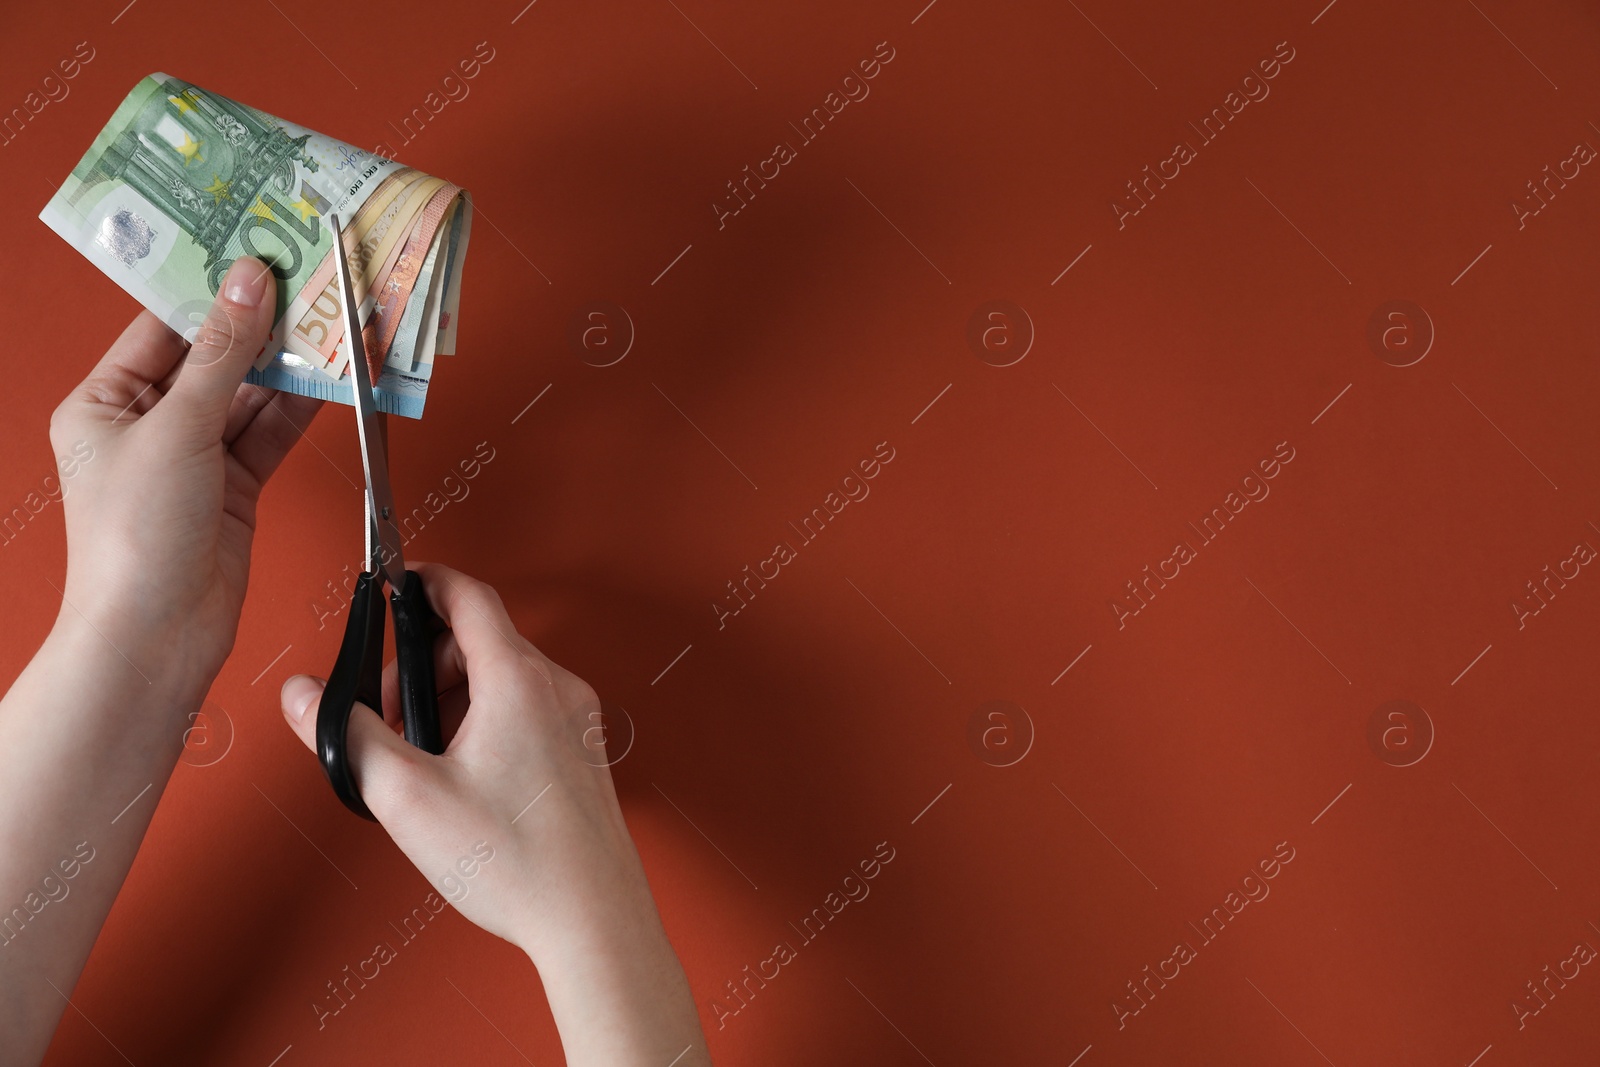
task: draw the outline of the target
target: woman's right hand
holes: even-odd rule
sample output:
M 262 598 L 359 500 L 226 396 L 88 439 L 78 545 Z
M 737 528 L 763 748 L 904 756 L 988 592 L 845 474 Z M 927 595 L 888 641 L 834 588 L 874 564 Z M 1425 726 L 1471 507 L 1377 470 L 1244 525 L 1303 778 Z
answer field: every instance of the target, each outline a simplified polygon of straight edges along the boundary
M 541 974 L 570 1064 L 662 1064 L 675 1061 L 681 1067 L 710 1062 L 686 980 L 664 931 L 615 795 L 600 729 L 599 700 L 590 685 L 554 663 L 517 632 L 496 592 L 487 585 L 440 565 L 414 564 L 433 609 L 448 627 L 434 642 L 435 669 L 446 752 L 435 757 L 410 745 L 394 730 L 400 714 L 395 663 L 384 671 L 383 718 L 357 710 L 351 717 L 347 744 L 355 777 L 369 809 L 419 871 L 469 920 L 524 949 Z M 282 709 L 290 726 L 313 753 L 322 680 L 297 674 L 282 686 Z

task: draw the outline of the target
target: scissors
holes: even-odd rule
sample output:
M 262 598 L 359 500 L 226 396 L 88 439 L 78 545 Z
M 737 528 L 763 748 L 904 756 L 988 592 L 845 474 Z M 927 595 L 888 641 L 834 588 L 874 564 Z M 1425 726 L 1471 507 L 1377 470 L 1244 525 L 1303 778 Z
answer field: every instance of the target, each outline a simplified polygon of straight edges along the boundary
M 316 726 L 317 749 L 326 774 L 338 798 L 355 814 L 376 821 L 360 794 L 347 757 L 347 729 L 356 700 L 381 715 L 384 630 L 383 586 L 388 583 L 393 614 L 401 709 L 405 739 L 414 746 L 434 754 L 443 753 L 431 643 L 438 624 L 417 573 L 406 569 L 388 474 L 385 416 L 377 413 L 348 262 L 337 213 L 328 214 L 340 282 L 345 333 L 365 480 L 366 569 L 358 576 L 352 596 L 351 609 L 337 658 L 320 700 Z

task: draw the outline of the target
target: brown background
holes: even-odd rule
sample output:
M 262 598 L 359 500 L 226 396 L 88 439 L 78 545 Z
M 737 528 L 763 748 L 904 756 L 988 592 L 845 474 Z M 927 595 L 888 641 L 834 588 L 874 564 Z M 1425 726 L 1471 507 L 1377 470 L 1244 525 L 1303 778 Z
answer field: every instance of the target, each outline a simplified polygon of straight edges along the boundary
M 1576 3 L 1118 5 L 690 2 L 317 5 L 97 1 L 8 11 L 0 41 L 0 107 L 11 109 L 84 39 L 96 57 L 0 154 L 0 285 L 9 309 L 0 505 L 17 506 L 50 470 L 47 414 L 138 309 L 34 216 L 136 79 L 158 69 L 368 148 L 485 40 L 496 56 L 399 156 L 471 189 L 481 209 L 467 272 L 459 355 L 440 366 L 424 421 L 394 426 L 396 497 L 416 504 L 484 440 L 496 458 L 407 548 L 495 583 L 530 638 L 630 715 L 638 740 L 615 770 L 625 809 L 722 1064 L 1568 1064 L 1596 1062 L 1600 976 L 1587 967 L 1519 1031 L 1511 1004 L 1541 970 L 1600 940 L 1595 642 L 1600 582 L 1586 567 L 1520 630 L 1511 602 L 1583 541 L 1599 547 L 1594 289 L 1600 180 L 1587 166 L 1521 229 L 1511 203 L 1582 142 L 1600 148 L 1595 14 Z M 359 558 L 356 438 L 346 407 L 325 411 L 269 489 L 240 641 L 210 697 L 210 766 L 181 765 L 57 1035 L 50 1064 L 553 1063 L 560 1051 L 535 972 L 518 953 L 448 911 L 320 1032 L 311 1004 L 429 891 L 385 836 L 341 808 L 276 709 L 284 676 L 331 667 L 341 619 L 318 629 L 326 583 Z M 0 550 L 10 678 L 47 630 L 65 557 L 58 505 Z M 1282 441 L 1295 460 L 1123 630 L 1108 605 Z M 711 204 L 883 40 L 896 51 L 870 88 L 720 231 Z M 1285 40 L 1294 61 L 1124 229 L 1108 205 Z M 711 603 L 884 440 L 896 459 L 721 631 Z M 813 944 L 719 1029 L 715 1000 L 884 840 L 896 857 Z M 1113 1003 L 1282 841 L 1295 859 L 1122 1030 Z M 602 298 L 625 307 L 638 336 L 620 364 L 590 367 L 566 340 L 577 310 Z M 1391 367 L 1366 340 L 1373 311 L 1397 298 L 1422 306 L 1437 336 L 1420 363 Z M 1021 305 L 1036 336 L 1020 363 L 992 367 L 966 341 L 974 310 L 995 299 Z M 1420 705 L 1435 736 L 1420 762 L 1421 717 L 1373 745 L 1368 723 L 1392 699 Z M 974 713 L 994 699 L 1019 705 L 986 745 L 968 741 Z

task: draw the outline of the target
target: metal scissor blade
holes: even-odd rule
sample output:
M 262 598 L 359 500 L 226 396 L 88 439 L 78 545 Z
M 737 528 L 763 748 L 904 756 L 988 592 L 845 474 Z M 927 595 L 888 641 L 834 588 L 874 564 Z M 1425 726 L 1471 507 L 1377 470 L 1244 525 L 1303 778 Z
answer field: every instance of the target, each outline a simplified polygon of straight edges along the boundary
M 398 592 L 405 584 L 405 567 L 389 478 L 384 427 L 376 409 L 352 282 L 338 214 L 330 212 L 328 219 L 334 235 L 334 252 L 340 279 L 346 345 L 357 416 L 358 432 L 366 484 L 368 516 L 367 546 L 369 567 L 381 567 L 392 589 Z

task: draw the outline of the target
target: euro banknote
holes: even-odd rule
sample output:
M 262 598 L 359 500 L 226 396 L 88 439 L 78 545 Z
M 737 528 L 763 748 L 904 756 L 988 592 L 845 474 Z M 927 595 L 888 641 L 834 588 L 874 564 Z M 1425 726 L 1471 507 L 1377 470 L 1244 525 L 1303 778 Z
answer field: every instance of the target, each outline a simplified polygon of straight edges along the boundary
M 171 328 L 191 339 L 207 313 L 230 264 L 243 255 L 268 262 L 277 287 L 277 317 L 272 334 L 246 378 L 256 384 L 353 404 L 341 295 L 327 214 L 339 213 L 378 410 L 415 418 L 422 415 L 436 356 L 454 354 L 463 264 L 471 232 L 472 202 L 468 192 L 450 183 L 158 72 L 136 84 L 39 216 L 47 225 Z

